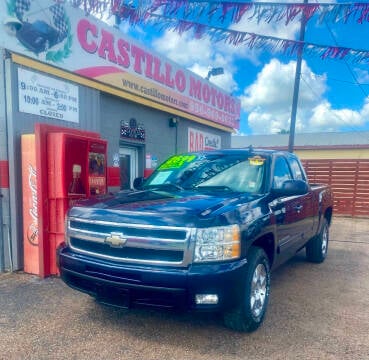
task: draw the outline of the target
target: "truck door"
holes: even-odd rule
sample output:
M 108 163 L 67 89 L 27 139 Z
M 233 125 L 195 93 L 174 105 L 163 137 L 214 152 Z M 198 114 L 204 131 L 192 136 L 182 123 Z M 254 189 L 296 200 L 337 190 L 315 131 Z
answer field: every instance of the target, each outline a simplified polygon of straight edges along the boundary
M 300 231 L 302 235 L 302 241 L 299 245 L 302 246 L 314 235 L 314 224 L 315 216 L 317 213 L 317 209 L 314 209 L 314 202 L 313 193 L 310 189 L 307 194 L 301 196 L 300 201 L 300 208 L 299 212 L 300 224 Z M 306 175 L 301 165 L 297 159 L 291 155 L 288 160 L 294 179 L 301 180 L 308 182 Z
M 275 217 L 278 247 L 281 262 L 290 257 L 297 251 L 302 241 L 301 238 L 302 234 L 301 231 L 304 219 L 301 212 L 301 206 L 302 196 L 289 196 L 275 199 L 270 203 L 271 210 Z M 293 179 L 292 173 L 285 157 L 280 156 L 275 159 L 272 180 L 274 189 L 280 187 L 284 181 Z
M 316 224 L 313 222 L 315 222 L 318 211 L 316 207 L 317 203 L 317 199 L 314 200 L 314 196 L 313 192 L 310 188 L 309 191 L 306 195 L 302 196 L 301 203 L 303 207 L 300 212 L 301 217 L 303 218 L 301 224 L 301 231 L 303 235 L 303 242 L 301 246 L 305 244 L 315 233 L 314 228 Z M 302 180 L 308 182 L 304 169 L 301 164 L 296 158 L 291 156 L 289 159 L 289 163 L 291 168 L 294 179 L 298 180 Z

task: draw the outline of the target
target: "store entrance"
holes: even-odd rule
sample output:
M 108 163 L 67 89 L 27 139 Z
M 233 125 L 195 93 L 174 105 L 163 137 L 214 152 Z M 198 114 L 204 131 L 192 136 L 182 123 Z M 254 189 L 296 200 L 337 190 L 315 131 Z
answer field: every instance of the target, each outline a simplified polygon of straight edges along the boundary
M 121 147 L 119 151 L 120 165 L 120 172 L 121 190 L 133 188 L 133 183 L 134 179 L 138 176 L 138 152 L 136 148 L 130 147 Z

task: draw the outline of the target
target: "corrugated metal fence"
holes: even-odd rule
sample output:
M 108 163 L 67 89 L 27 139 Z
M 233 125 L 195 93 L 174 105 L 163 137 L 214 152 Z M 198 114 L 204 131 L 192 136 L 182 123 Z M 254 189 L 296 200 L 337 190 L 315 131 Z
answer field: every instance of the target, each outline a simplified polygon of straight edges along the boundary
M 334 159 L 332 160 L 301 160 L 304 166 L 308 176 L 310 183 L 325 183 L 331 185 L 334 195 L 334 213 L 349 216 L 358 216 L 369 217 L 369 159 L 364 159 L 344 160 Z

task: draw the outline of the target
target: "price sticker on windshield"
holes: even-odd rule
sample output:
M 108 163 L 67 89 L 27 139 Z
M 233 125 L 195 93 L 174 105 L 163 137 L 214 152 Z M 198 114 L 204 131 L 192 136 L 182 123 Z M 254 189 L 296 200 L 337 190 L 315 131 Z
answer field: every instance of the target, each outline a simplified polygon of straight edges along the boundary
M 196 159 L 196 155 L 177 155 L 170 158 L 162 164 L 159 168 L 159 170 L 174 169 L 179 169 L 183 167 L 184 165 L 189 163 Z
M 254 156 L 254 157 L 247 159 L 249 160 L 249 164 L 255 166 L 260 166 L 264 165 L 266 159 L 259 156 Z

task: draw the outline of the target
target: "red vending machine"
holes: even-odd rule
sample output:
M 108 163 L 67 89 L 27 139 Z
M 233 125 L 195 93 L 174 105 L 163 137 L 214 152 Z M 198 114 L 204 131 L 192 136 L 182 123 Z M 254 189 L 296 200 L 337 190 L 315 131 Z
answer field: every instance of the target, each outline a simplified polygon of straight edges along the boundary
M 56 249 L 60 243 L 64 241 L 65 231 L 65 216 L 67 211 L 77 200 L 100 195 L 104 195 L 107 191 L 107 171 L 106 167 L 107 141 L 100 138 L 99 134 L 80 130 L 53 126 L 45 124 L 36 124 L 32 143 L 28 144 L 26 135 L 22 141 L 22 149 L 24 161 L 23 169 L 30 168 L 28 164 L 29 152 L 34 152 L 36 162 L 34 172 L 35 176 L 33 193 L 27 194 L 24 190 L 24 197 L 27 196 L 31 199 L 23 199 L 24 204 L 33 204 L 35 215 L 37 219 L 37 244 L 32 247 L 24 247 L 25 252 L 24 257 L 25 268 L 42 277 L 59 274 L 56 264 Z M 27 220 L 26 215 L 29 211 L 28 207 L 24 207 L 24 220 L 36 224 L 34 219 Z M 28 241 L 25 234 L 24 242 Z
M 50 274 L 57 274 L 55 251 L 59 244 L 64 241 L 64 221 L 67 210 L 78 200 L 93 196 L 105 194 L 107 189 L 106 180 L 106 157 L 107 143 L 105 140 L 92 138 L 81 135 L 71 134 L 64 132 L 56 132 L 47 134 L 48 178 L 49 227 L 48 238 L 48 242 L 50 246 Z

